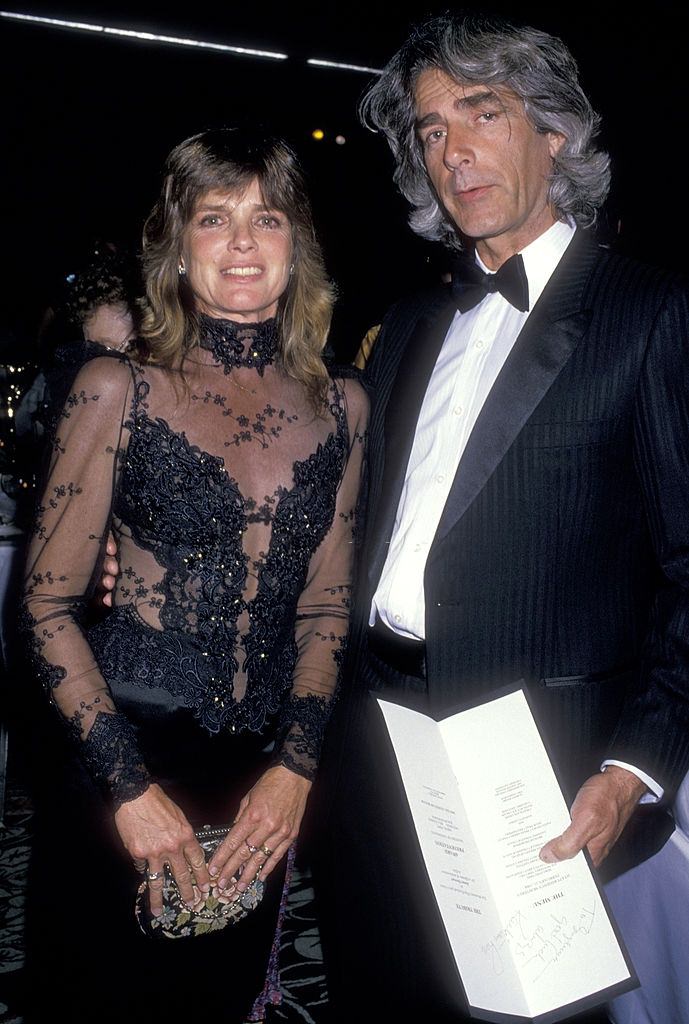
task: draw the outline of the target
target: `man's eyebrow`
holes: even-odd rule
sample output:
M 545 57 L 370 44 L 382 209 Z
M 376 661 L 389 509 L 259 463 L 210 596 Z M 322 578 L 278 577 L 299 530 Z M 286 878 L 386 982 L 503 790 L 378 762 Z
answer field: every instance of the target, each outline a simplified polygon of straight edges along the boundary
M 430 112 L 422 117 L 415 119 L 415 130 L 418 132 L 431 125 L 437 124 L 445 120 L 436 112 Z
M 461 97 L 456 100 L 456 106 L 459 108 L 467 108 L 474 109 L 483 105 L 488 102 L 496 102 L 504 107 L 504 100 L 497 92 L 491 89 L 487 89 L 480 92 L 474 93 L 467 96 Z
M 501 107 L 505 108 L 505 101 L 497 92 L 491 89 L 487 89 L 471 94 L 457 97 L 454 104 L 457 109 L 474 109 L 479 108 L 487 103 L 498 103 Z M 415 120 L 415 131 L 420 131 L 429 126 L 443 121 L 445 119 L 437 112 L 429 112 L 421 118 Z

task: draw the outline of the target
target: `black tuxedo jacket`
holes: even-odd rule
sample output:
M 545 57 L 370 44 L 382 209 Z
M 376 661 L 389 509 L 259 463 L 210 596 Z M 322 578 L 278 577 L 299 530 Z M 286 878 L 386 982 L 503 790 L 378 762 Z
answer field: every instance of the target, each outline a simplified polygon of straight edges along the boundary
M 427 681 L 431 708 L 438 717 L 503 685 L 523 680 L 570 798 L 606 757 L 636 765 L 661 784 L 670 800 L 689 765 L 689 321 L 686 289 L 675 276 L 613 254 L 584 232 L 578 231 L 527 321 L 480 414 L 458 468 L 427 562 L 425 579 Z M 448 293 L 440 290 L 394 306 L 384 321 L 367 371 L 371 395 L 369 505 L 353 647 L 364 647 L 365 623 L 387 550 L 420 408 L 436 358 L 455 310 Z

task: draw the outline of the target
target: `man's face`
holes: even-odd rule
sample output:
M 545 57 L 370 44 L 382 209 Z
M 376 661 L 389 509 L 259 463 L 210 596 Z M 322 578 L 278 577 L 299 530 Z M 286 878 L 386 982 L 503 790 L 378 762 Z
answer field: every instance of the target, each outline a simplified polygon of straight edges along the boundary
M 428 174 L 440 201 L 460 231 L 476 241 L 479 253 L 489 267 L 494 270 L 511 255 L 522 249 L 554 223 L 555 217 L 547 199 L 548 177 L 552 172 L 552 159 L 564 141 L 562 136 L 552 133 L 538 134 L 526 118 L 522 101 L 505 87 L 476 84 L 462 85 L 438 68 L 424 70 L 419 76 L 415 88 L 417 129 Z

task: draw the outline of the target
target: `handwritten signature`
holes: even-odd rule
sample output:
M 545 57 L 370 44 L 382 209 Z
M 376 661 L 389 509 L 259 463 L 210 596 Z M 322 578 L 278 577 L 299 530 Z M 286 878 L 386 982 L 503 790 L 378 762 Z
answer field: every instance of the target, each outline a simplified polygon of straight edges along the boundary
M 571 949 L 576 942 L 590 933 L 595 919 L 595 903 L 590 907 L 583 907 L 573 915 L 549 913 L 544 923 L 539 916 L 539 922 L 535 923 L 519 910 L 509 920 L 506 927 L 494 935 L 491 941 L 481 946 L 481 951 L 488 959 L 491 970 L 499 977 L 505 970 L 505 957 L 513 956 L 519 967 L 530 967 L 533 972 L 531 980 L 536 981 Z

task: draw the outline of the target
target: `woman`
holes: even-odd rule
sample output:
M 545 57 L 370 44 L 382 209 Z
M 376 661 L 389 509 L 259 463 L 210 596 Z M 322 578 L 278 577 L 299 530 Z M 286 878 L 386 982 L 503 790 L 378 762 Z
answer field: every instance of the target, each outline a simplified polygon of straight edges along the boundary
M 299 830 L 335 688 L 347 625 L 354 522 L 362 459 L 366 398 L 356 380 L 330 379 L 322 360 L 332 303 L 299 166 L 284 142 L 237 130 L 218 130 L 189 138 L 171 152 L 160 197 L 144 228 L 144 267 L 149 308 L 133 360 L 94 359 L 79 372 L 55 436 L 55 454 L 28 559 L 26 601 L 38 671 L 79 748 L 50 800 L 37 841 L 32 937 L 34 966 L 56 986 L 69 998 L 70 1020 L 139 1019 L 195 1019 L 216 1012 L 229 1023 L 243 1020 L 262 984 L 276 920 L 286 853 Z M 260 907 L 238 924 L 201 938 L 157 942 L 139 933 L 132 910 L 136 868 L 146 870 L 152 916 L 160 915 L 166 864 L 188 906 L 198 906 L 208 893 L 233 899 L 260 873 L 266 892 Z M 83 611 L 100 568 L 104 538 L 113 526 L 122 572 L 107 619 L 84 630 Z M 193 830 L 235 822 L 207 865 Z

